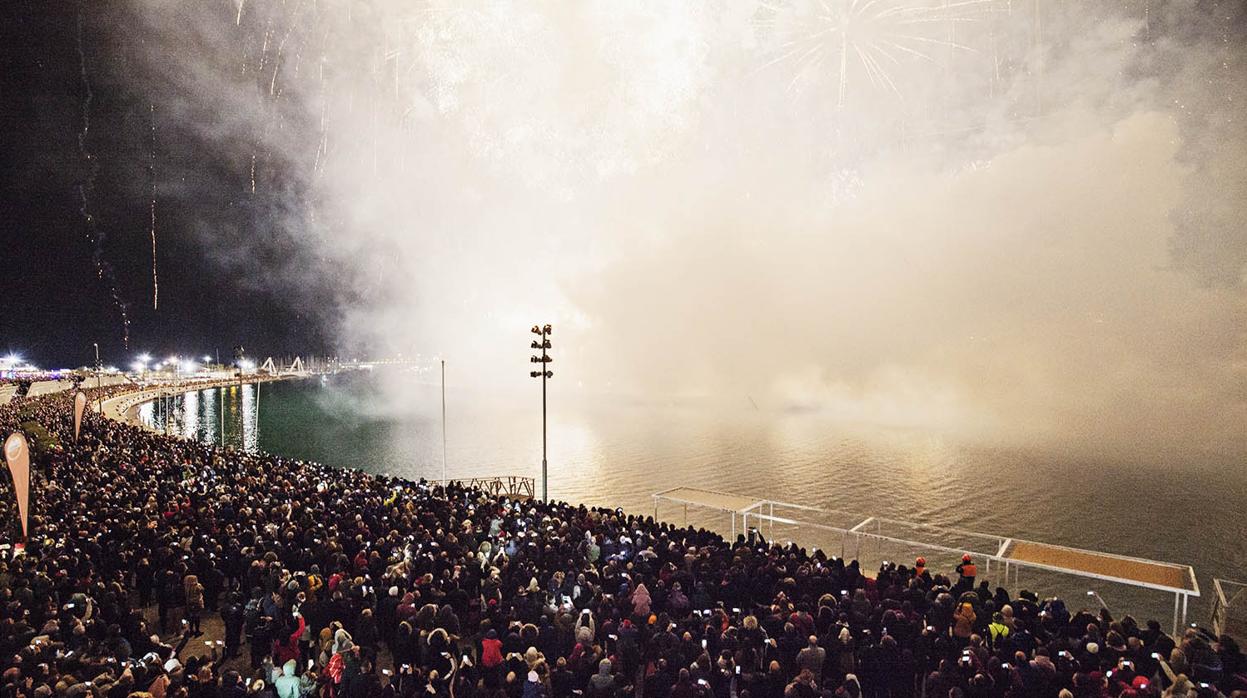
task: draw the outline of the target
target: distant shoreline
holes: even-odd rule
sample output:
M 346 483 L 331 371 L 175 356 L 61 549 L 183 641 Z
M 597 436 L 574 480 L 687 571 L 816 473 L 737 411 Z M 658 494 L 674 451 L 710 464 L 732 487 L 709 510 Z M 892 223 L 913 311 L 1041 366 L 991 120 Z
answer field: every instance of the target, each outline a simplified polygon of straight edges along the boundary
M 247 379 L 222 381 L 214 381 L 193 385 L 169 386 L 154 386 L 150 388 L 126 393 L 104 400 L 100 411 L 104 417 L 125 424 L 138 427 L 157 434 L 171 435 L 152 427 L 139 418 L 138 411 L 144 405 L 164 396 L 177 396 L 228 386 L 267 383 L 304 378 L 308 376 L 256 376 Z

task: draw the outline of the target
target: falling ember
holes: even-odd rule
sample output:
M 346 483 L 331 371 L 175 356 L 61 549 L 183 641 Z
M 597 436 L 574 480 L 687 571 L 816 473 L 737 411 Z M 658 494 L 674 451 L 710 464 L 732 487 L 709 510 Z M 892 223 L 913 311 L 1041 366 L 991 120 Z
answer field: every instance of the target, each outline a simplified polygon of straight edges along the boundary
M 90 198 L 94 188 L 98 167 L 94 156 L 87 147 L 87 139 L 91 125 L 90 114 L 93 95 L 88 74 L 84 41 L 84 18 L 80 7 L 77 19 L 76 41 L 80 62 L 80 79 L 83 90 L 82 121 L 77 138 L 80 156 L 87 165 L 87 174 L 84 182 L 78 185 L 80 212 L 84 220 L 87 238 L 93 247 L 93 259 L 97 278 L 107 285 L 113 303 L 118 310 L 122 321 L 122 335 L 124 347 L 128 348 L 130 322 L 126 305 L 121 298 L 113 268 L 103 257 L 104 234 L 98 230 L 95 216 L 91 213 Z
M 244 9 L 246 0 L 239 0 L 237 13 L 236 18 L 236 26 L 240 26 L 241 21 L 241 17 Z
M 153 197 L 150 203 L 151 238 L 152 250 L 152 269 L 153 291 L 153 310 L 157 310 L 159 293 L 157 269 L 156 261 L 157 257 L 156 216 L 156 199 Z
M 152 261 L 153 311 L 158 309 L 158 298 L 159 294 L 157 268 L 157 245 L 156 228 L 155 161 L 156 157 L 155 142 L 155 136 L 156 130 L 154 112 L 154 104 L 150 105 L 151 123 L 150 127 L 151 153 L 148 167 L 150 196 L 150 230 Z
M 254 153 L 251 158 L 250 181 L 251 194 L 256 194 L 256 181 L 255 177 L 256 173 L 256 157 Z

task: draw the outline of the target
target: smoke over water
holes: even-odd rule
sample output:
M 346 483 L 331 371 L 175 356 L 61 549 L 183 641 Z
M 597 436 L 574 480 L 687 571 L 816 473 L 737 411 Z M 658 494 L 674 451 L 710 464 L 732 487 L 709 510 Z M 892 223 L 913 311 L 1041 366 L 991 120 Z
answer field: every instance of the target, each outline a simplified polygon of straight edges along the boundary
M 282 231 L 294 262 L 255 271 L 292 288 L 314 276 L 335 278 L 336 299 L 321 312 L 345 353 L 448 357 L 458 379 L 494 393 L 527 389 L 529 325 L 554 323 L 554 383 L 561 397 L 646 396 L 816 411 L 847 419 L 1116 448 L 1173 449 L 1234 456 L 1247 453 L 1247 141 L 1244 128 L 1247 20 L 1241 3 L 879 0 L 577 3 L 362 0 L 303 0 L 176 3 L 136 0 L 130 21 L 145 35 L 147 61 L 135 66 L 134 89 L 154 79 L 179 86 L 176 105 L 165 105 L 241 183 L 239 193 Z M 227 236 L 205 221 L 205 236 L 231 250 L 226 265 L 263 264 L 243 232 Z

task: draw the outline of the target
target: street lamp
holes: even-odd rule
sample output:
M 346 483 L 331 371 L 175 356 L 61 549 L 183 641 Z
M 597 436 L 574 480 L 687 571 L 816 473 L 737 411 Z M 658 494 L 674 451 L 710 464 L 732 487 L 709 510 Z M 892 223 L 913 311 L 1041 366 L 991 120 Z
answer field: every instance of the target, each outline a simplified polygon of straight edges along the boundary
M 548 502 L 547 426 L 547 394 L 546 381 L 553 376 L 553 372 L 546 366 L 554 360 L 546 352 L 552 347 L 549 337 L 552 333 L 552 327 L 549 323 L 542 326 L 534 325 L 531 329 L 532 333 L 538 335 L 540 339 L 532 342 L 530 346 L 534 350 L 541 349 L 541 356 L 534 355 L 530 357 L 531 363 L 541 364 L 540 370 L 530 371 L 530 377 L 536 378 L 540 377 L 542 382 L 542 442 L 543 448 L 542 471 L 542 500 Z

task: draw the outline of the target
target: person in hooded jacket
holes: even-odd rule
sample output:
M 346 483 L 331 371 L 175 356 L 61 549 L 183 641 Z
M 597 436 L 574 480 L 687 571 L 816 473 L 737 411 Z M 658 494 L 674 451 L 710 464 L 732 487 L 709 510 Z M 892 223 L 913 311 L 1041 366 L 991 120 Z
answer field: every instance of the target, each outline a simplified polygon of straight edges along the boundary
M 297 660 L 291 659 L 282 664 L 281 675 L 274 681 L 274 687 L 276 692 L 277 698 L 300 698 L 301 692 L 301 684 L 300 679 L 297 675 Z
M 609 659 L 604 658 L 599 662 L 597 673 L 590 678 L 587 691 L 585 696 L 600 698 L 607 698 L 613 696 L 616 690 L 616 681 L 611 672 L 612 668 L 612 664 Z
M 637 617 L 643 618 L 650 615 L 652 599 L 646 586 L 642 583 L 635 590 L 632 594 L 631 599 L 633 615 Z
M 977 619 L 972 604 L 963 601 L 957 608 L 953 617 L 954 622 L 953 635 L 958 641 L 963 646 L 968 643 L 970 637 L 974 631 L 974 625 Z

